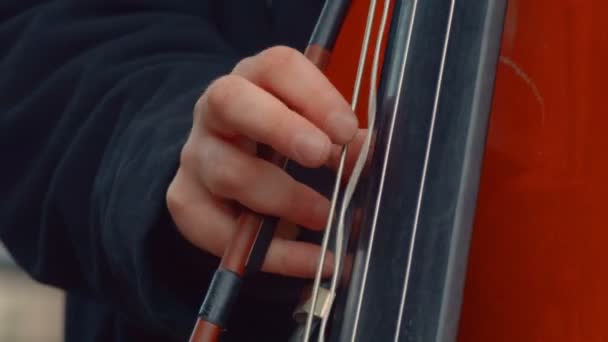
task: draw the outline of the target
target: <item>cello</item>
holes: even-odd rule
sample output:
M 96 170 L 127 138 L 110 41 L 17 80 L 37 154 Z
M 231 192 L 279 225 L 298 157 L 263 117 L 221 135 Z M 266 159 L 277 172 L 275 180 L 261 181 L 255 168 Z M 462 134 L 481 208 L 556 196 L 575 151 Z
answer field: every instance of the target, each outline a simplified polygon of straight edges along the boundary
M 371 128 L 372 141 L 359 184 L 346 213 L 345 239 L 327 238 L 345 250 L 337 290 L 332 293 L 330 283 L 316 280 L 299 314 L 302 325 L 294 334 L 293 341 L 602 341 L 608 334 L 600 316 L 607 297 L 602 294 L 608 279 L 594 268 L 603 253 L 601 197 L 608 193 L 600 178 L 608 168 L 600 153 L 608 144 L 602 132 L 607 120 L 600 102 L 601 62 L 608 57 L 607 39 L 597 15 L 608 6 L 597 0 L 575 5 L 575 1 L 461 0 L 391 0 L 382 69 L 372 61 L 360 93 L 378 87 L 377 96 L 361 97 L 358 113 Z M 352 1 L 342 29 L 327 65 L 327 74 L 348 99 L 352 97 L 359 46 L 368 9 L 364 1 Z M 585 229 L 589 234 L 576 234 L 573 228 Z M 380 75 L 376 83 L 371 65 Z M 329 220 L 330 226 L 340 225 L 337 219 Z M 371 16 L 380 19 L 382 10 Z

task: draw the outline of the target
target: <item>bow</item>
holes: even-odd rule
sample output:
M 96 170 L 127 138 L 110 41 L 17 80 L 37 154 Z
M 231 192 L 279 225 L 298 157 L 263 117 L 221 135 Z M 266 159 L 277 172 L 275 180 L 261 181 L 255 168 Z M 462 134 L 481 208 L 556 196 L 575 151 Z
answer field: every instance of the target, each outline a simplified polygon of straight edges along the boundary
M 277 222 L 277 218 L 265 217 L 244 208 L 237 221 L 237 229 L 223 256 L 219 267 L 216 271 L 200 310 L 198 318 L 190 339 L 190 342 L 217 341 L 229 316 L 231 307 L 238 295 L 242 280 L 246 272 L 257 271 L 261 265 L 273 235 Z M 322 70 L 326 67 L 342 23 L 350 4 L 347 0 L 326 1 L 305 53 L 309 60 Z M 289 161 L 281 155 L 262 146 L 260 153 L 262 157 L 286 170 Z M 344 165 L 346 149 L 343 149 L 336 184 L 337 189 Z M 332 202 L 332 207 L 328 223 L 332 220 L 335 206 L 337 190 L 336 189 Z

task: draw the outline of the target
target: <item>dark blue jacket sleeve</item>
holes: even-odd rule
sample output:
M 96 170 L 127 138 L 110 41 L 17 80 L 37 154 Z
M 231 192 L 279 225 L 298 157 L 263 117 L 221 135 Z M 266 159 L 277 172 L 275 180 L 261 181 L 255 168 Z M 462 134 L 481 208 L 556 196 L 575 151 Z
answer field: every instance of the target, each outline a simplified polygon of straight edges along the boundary
M 20 265 L 39 281 L 107 303 L 147 324 L 183 336 L 201 299 L 217 260 L 193 248 L 176 233 L 165 206 L 165 192 L 177 166 L 180 150 L 189 132 L 193 105 L 209 82 L 232 68 L 240 56 L 224 40 L 214 19 L 215 1 L 79 1 L 3 1 L 0 7 L 0 150 L 2 157 L 0 173 L 0 237 Z

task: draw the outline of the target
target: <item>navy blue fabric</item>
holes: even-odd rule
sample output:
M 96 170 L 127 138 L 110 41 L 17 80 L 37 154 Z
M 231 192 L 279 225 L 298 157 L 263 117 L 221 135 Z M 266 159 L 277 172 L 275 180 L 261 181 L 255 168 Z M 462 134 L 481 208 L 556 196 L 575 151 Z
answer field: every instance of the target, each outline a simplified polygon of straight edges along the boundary
M 9 0 L 0 2 L 0 192 L 0 237 L 16 260 L 34 279 L 67 291 L 66 342 L 111 341 L 185 341 L 218 259 L 194 248 L 177 234 L 164 202 L 165 191 L 177 167 L 180 150 L 190 129 L 193 104 L 211 80 L 229 71 L 239 59 L 278 43 L 303 49 L 321 7 L 322 0 L 275 0 L 270 7 L 267 0 L 57 0 L 51 1 Z M 229 328 L 228 341 L 284 341 L 292 324 L 289 316 L 297 297 L 299 281 L 261 274 L 248 279 Z

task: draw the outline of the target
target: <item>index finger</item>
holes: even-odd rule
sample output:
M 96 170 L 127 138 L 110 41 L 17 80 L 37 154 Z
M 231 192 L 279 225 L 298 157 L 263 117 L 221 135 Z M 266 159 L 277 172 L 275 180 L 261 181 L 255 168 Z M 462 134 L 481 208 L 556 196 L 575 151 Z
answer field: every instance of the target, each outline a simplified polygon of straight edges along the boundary
M 320 70 L 302 54 L 296 50 L 284 47 L 276 47 L 264 51 L 258 55 L 245 59 L 234 68 L 233 73 L 245 78 L 276 96 L 289 107 L 303 116 L 327 134 L 332 141 L 337 144 L 344 144 L 349 142 L 357 132 L 358 122 L 356 117 L 348 103 Z

